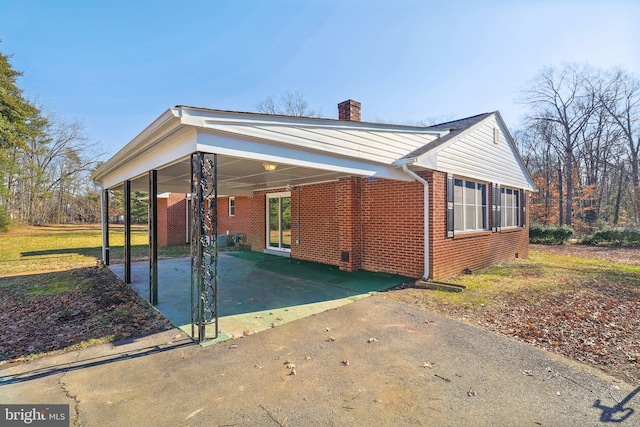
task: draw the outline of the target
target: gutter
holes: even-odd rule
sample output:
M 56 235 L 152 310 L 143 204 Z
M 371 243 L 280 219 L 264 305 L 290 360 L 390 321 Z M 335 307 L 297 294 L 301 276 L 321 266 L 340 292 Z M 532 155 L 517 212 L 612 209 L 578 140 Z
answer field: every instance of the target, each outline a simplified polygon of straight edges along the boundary
M 417 181 L 423 184 L 424 188 L 424 270 L 423 279 L 428 280 L 430 275 L 429 252 L 429 200 L 429 183 L 423 178 L 408 168 L 408 164 L 414 164 L 417 159 L 413 158 L 402 163 L 402 170 L 408 175 Z

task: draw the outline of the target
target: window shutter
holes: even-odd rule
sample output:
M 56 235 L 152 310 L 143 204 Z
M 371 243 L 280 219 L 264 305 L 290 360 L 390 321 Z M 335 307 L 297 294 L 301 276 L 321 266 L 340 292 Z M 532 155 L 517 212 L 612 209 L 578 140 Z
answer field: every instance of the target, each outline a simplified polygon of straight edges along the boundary
M 501 211 L 502 213 L 501 206 L 502 201 L 501 194 L 501 186 L 498 184 L 495 185 L 496 200 L 496 204 L 495 227 L 495 231 L 500 233 L 501 229 Z
M 499 203 L 498 200 L 498 196 L 499 192 L 497 184 L 493 184 L 492 189 L 492 230 L 493 232 L 497 232 L 497 225 L 498 227 L 497 216 L 498 216 L 497 211 Z
M 526 206 L 527 194 L 526 190 L 521 190 L 520 198 L 521 210 L 521 224 L 522 228 L 527 226 L 526 221 Z
M 446 217 L 447 237 L 453 237 L 454 233 L 454 179 L 452 174 L 447 174 L 446 201 L 447 201 L 446 212 Z

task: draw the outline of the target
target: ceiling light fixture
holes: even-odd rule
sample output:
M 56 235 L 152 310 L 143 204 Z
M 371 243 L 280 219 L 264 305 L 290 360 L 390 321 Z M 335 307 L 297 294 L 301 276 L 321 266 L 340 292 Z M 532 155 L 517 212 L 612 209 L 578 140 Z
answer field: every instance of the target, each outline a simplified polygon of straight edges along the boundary
M 277 166 L 277 164 L 269 163 L 263 163 L 263 166 L 266 171 L 272 171 L 276 170 Z

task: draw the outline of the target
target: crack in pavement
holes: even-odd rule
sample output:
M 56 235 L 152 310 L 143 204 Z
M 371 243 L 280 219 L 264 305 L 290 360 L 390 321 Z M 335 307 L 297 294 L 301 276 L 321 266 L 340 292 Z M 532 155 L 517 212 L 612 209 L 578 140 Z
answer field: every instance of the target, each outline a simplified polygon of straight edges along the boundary
M 79 415 L 79 407 L 80 401 L 77 397 L 77 395 L 72 395 L 67 388 L 67 383 L 63 382 L 63 379 L 69 371 L 72 364 L 78 362 L 79 357 L 81 353 L 78 352 L 74 361 L 68 364 L 68 368 L 64 371 L 58 379 L 57 382 L 61 389 L 65 394 L 68 399 L 72 399 L 75 403 L 73 407 L 74 414 L 72 426 L 80 426 Z

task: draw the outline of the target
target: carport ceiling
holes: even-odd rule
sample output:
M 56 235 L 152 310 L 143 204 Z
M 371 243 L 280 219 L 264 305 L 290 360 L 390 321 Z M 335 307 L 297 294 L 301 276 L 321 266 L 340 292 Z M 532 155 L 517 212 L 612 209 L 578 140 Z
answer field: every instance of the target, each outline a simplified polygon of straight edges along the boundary
M 276 164 L 275 171 L 266 171 L 262 161 L 219 155 L 217 161 L 218 195 L 250 195 L 253 191 L 265 189 L 300 185 L 302 184 L 335 180 L 346 175 L 344 172 L 338 172 L 286 164 Z M 158 170 L 158 192 L 190 193 L 191 189 L 191 167 L 189 158 L 185 158 L 168 166 Z M 146 192 L 149 188 L 149 182 L 148 175 L 142 175 L 131 181 L 132 190 Z M 113 189 L 122 190 L 122 185 Z M 211 159 L 213 155 L 208 155 Z

